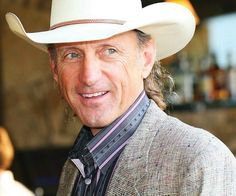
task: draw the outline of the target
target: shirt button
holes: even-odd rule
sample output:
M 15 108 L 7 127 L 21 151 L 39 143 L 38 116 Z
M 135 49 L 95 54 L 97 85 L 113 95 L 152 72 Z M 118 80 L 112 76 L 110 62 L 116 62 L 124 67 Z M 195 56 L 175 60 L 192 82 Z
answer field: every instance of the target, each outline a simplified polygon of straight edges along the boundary
M 90 178 L 86 178 L 85 180 L 85 184 L 88 185 L 92 184 L 91 183 L 91 179 Z

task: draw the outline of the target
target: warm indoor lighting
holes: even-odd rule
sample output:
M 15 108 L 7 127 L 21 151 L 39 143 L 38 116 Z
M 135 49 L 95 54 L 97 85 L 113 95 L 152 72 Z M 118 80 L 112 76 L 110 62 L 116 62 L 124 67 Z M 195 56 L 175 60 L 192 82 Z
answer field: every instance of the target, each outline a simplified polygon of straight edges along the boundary
M 190 1 L 188 0 L 166 0 L 166 2 L 171 2 L 180 4 L 184 6 L 190 10 L 193 14 L 195 18 L 196 22 L 196 24 L 198 24 L 200 20 L 197 14 Z

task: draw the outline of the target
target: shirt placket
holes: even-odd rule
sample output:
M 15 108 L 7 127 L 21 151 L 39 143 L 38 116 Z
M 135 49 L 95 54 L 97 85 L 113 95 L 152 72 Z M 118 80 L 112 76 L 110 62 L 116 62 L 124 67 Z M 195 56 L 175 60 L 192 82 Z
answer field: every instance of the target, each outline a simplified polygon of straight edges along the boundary
M 84 155 L 82 155 L 82 159 L 84 166 L 84 174 L 85 174 L 84 178 L 84 182 L 86 186 L 85 189 L 85 193 L 89 192 L 88 191 L 92 192 L 94 189 L 95 188 L 89 186 L 95 186 L 95 181 L 93 180 L 96 174 L 95 170 L 96 170 L 94 163 L 94 162 L 93 158 L 91 154 L 87 148 L 85 148 L 84 151 Z M 89 195 L 93 195 L 91 194 L 93 193 L 89 194 Z M 87 189 L 91 188 L 90 189 L 90 190 Z

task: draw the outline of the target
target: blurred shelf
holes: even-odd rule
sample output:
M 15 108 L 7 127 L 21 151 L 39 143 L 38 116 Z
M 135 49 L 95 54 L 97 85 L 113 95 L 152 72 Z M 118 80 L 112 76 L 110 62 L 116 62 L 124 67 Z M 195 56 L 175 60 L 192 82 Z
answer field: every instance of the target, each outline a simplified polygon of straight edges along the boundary
M 172 105 L 170 104 L 168 108 L 169 111 L 175 112 L 194 111 L 201 111 L 207 109 L 213 109 L 230 108 L 236 108 L 236 100 L 227 100 L 225 101 L 219 101 L 205 102 L 207 101 L 202 102 L 198 102 L 188 103 Z

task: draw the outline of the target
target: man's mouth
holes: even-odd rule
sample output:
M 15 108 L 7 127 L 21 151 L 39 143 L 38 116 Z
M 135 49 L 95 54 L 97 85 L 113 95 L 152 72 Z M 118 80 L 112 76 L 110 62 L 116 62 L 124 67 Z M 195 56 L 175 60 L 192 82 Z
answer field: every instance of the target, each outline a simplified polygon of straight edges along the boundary
M 105 95 L 107 92 L 105 91 L 103 92 L 89 93 L 84 94 L 80 94 L 82 97 L 87 98 L 93 98 Z

